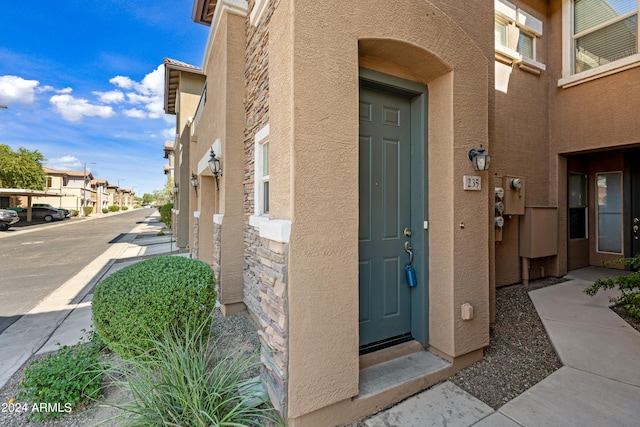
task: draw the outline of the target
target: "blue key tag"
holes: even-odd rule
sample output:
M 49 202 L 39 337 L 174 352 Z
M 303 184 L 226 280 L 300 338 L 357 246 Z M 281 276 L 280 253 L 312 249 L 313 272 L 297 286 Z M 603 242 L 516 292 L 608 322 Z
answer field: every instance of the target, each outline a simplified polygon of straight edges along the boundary
M 409 287 L 413 287 L 417 286 L 417 282 L 416 273 L 414 269 L 410 264 L 406 264 L 405 267 L 405 271 L 407 279 L 407 282 Z

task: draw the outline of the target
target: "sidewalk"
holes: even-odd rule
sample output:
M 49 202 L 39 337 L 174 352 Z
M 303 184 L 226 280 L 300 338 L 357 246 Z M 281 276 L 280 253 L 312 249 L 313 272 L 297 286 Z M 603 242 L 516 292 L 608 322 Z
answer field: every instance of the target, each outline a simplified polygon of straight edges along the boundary
M 139 224 L 76 275 L 52 293 L 43 301 L 0 334 L 0 386 L 1 388 L 32 354 L 40 354 L 56 350 L 59 345 L 72 345 L 79 341 L 91 326 L 91 290 L 103 278 L 125 266 L 150 256 L 162 254 L 177 254 L 177 249 L 169 236 L 156 236 L 164 228 L 158 216 L 153 216 Z
M 577 426 L 623 426 L 640 425 L 640 334 L 609 309 L 609 295 L 602 292 L 590 298 L 582 290 L 599 278 L 616 273 L 594 266 L 570 272 L 567 276 L 569 281 L 533 291 L 529 293 L 562 363 L 563 367 L 519 396 L 504 405 L 496 411 L 452 383 L 444 382 L 364 421 L 367 427 L 397 426 L 500 427 Z
M 582 291 L 598 278 L 614 275 L 615 271 L 592 267 L 570 272 L 567 282 L 533 291 L 529 294 L 556 350 L 564 366 L 519 396 L 495 410 L 450 382 L 441 383 L 363 421 L 367 427 L 399 426 L 502 427 L 574 426 L 625 426 L 638 425 L 640 411 L 640 334 L 609 309 L 609 295 L 602 292 L 591 298 Z M 91 325 L 90 291 L 101 278 L 124 266 L 149 256 L 171 252 L 171 241 L 165 236 L 153 236 L 154 223 L 143 223 L 127 234 L 127 241 L 117 243 L 75 277 L 0 335 L 0 388 L 31 354 L 56 350 L 58 344 L 74 344 Z

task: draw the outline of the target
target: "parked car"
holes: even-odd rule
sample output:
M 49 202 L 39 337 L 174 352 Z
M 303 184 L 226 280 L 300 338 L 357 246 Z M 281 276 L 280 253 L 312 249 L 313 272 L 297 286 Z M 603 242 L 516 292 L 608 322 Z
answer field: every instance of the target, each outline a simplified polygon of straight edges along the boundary
M 43 220 L 46 222 L 50 222 L 54 220 L 61 220 L 65 218 L 65 215 L 61 210 L 42 207 L 32 207 L 32 220 Z M 26 220 L 27 215 L 27 211 L 26 209 L 18 213 L 18 214 L 21 219 Z
M 65 214 L 63 215 L 68 218 L 70 216 L 71 212 L 70 210 L 62 208 L 63 207 L 55 207 L 49 204 L 35 203 L 31 207 L 47 208 L 61 211 Z
M 10 226 L 14 224 L 20 220 L 18 216 L 17 212 L 12 210 L 0 209 L 0 230 L 4 231 L 5 230 L 9 229 Z

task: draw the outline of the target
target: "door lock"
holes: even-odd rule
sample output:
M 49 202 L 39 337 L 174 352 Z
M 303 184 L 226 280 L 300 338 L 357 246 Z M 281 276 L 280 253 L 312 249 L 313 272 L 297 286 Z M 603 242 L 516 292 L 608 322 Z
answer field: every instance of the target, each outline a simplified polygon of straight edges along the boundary
M 411 237 L 412 234 L 410 229 L 407 227 L 405 227 L 404 232 L 403 232 L 405 237 Z
M 413 254 L 412 247 L 410 243 L 411 242 L 405 242 L 404 247 L 405 251 L 409 254 L 409 261 L 408 265 L 411 265 L 413 261 Z

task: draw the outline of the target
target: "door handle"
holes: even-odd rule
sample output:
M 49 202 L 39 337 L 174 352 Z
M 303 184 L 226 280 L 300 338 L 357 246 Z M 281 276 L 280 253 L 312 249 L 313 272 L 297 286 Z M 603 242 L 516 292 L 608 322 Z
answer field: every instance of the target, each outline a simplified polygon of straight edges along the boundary
M 412 247 L 410 243 L 411 242 L 405 242 L 404 249 L 409 255 L 409 261 L 408 265 L 411 265 L 413 261 L 413 256 Z
M 639 227 L 638 224 L 640 221 L 637 217 L 633 219 L 633 222 L 634 224 L 632 228 L 634 237 L 634 240 L 638 240 L 639 239 L 638 235 L 638 231 Z

